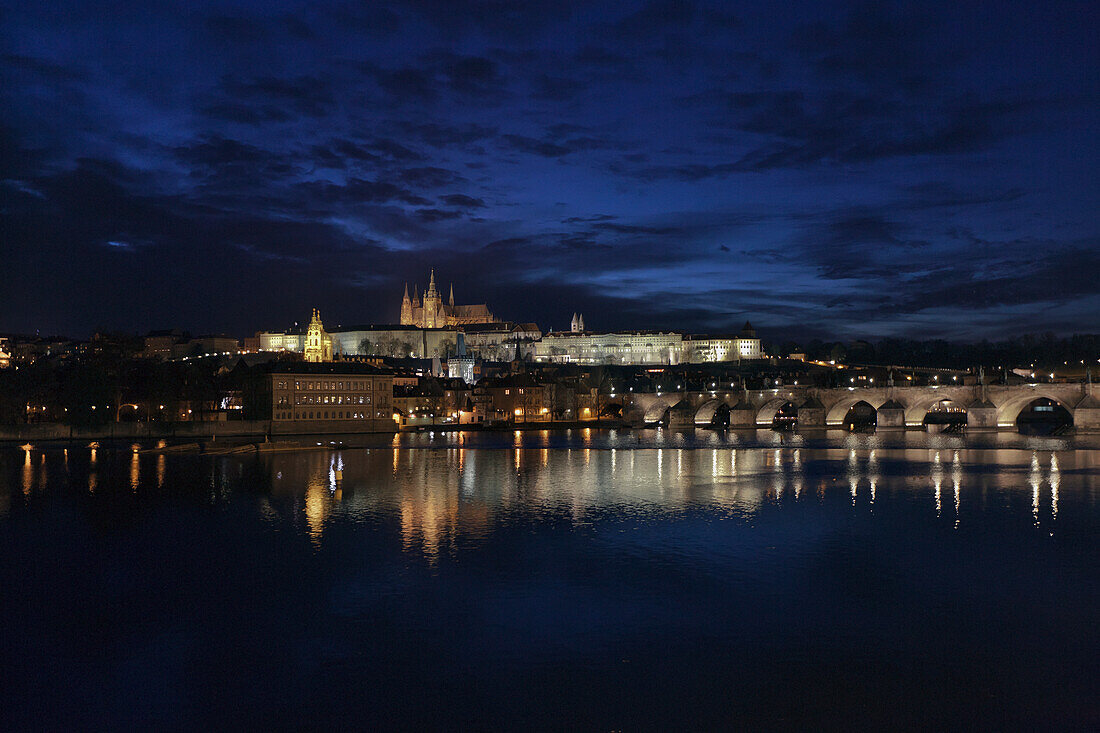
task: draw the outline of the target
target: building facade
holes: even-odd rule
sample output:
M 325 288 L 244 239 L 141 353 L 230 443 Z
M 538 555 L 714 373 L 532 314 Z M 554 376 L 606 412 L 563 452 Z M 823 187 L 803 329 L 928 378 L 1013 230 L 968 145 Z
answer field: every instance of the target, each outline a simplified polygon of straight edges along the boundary
M 414 295 L 410 298 L 406 283 L 400 311 L 400 324 L 426 328 L 449 328 L 469 324 L 494 323 L 499 321 L 489 309 L 487 304 L 465 305 L 455 305 L 453 284 L 451 288 L 446 303 L 437 289 L 432 269 L 429 285 L 421 301 L 414 285 Z
M 318 362 L 281 362 L 274 365 L 260 377 L 257 419 L 271 420 L 273 434 L 337 433 L 393 431 L 397 427 L 393 417 L 393 375 L 386 370 L 364 363 Z
M 297 352 L 302 352 L 305 340 L 305 333 L 297 330 L 283 332 L 269 331 L 257 332 L 256 337 L 258 341 L 260 351 L 278 352 L 282 351 Z
M 738 335 L 685 335 L 675 332 L 644 331 L 597 333 L 580 330 L 548 333 L 534 343 L 534 359 L 538 361 L 581 364 L 672 365 L 684 363 L 722 362 L 764 358 L 761 344 L 750 324 L 746 324 Z M 575 315 L 572 326 L 583 328 L 583 321 L 579 315 Z
M 653 364 L 678 364 L 681 360 L 683 348 L 683 335 L 675 332 L 641 331 L 610 333 L 572 332 L 549 332 L 534 344 L 534 359 L 539 361 L 586 364 L 625 364 L 630 365 Z
M 734 336 L 691 335 L 684 337 L 683 346 L 683 361 L 690 363 L 735 361 L 743 359 L 759 359 L 763 356 L 759 339 Z
M 346 355 L 377 356 L 401 358 L 444 358 L 455 353 L 457 346 L 457 331 L 453 329 L 424 329 L 413 326 L 382 325 L 378 326 L 354 326 L 332 332 L 334 353 Z

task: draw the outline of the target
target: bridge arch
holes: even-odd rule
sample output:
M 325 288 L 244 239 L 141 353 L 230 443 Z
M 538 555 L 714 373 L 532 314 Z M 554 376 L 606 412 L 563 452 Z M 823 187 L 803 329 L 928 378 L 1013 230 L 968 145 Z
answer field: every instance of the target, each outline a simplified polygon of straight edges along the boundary
M 936 405 L 941 402 L 949 401 L 961 407 L 967 407 L 975 401 L 971 395 L 955 390 L 946 390 L 929 388 L 921 390 L 910 396 L 906 403 L 905 416 L 905 424 L 919 426 L 923 424 L 926 414 Z
M 785 396 L 781 397 L 774 397 L 766 401 L 757 409 L 756 422 L 757 426 L 771 426 L 778 411 L 789 402 L 797 406 L 798 402 L 795 398 Z
M 624 405 L 619 402 L 610 402 L 600 407 L 599 416 L 601 417 L 622 418 L 624 411 Z
M 997 424 L 1001 427 L 1015 427 L 1021 412 L 1036 400 L 1045 398 L 1057 404 L 1067 411 L 1072 418 L 1074 414 L 1074 403 L 1065 401 L 1051 391 L 1040 389 L 1032 389 L 1021 395 L 1015 395 L 1002 401 L 997 407 Z
M 724 423 L 728 426 L 729 422 L 728 414 L 730 407 L 723 399 L 712 399 L 706 401 L 700 406 L 695 415 L 695 424 L 698 426 L 705 426 L 713 424 L 716 420 L 721 423 L 722 412 L 726 415 Z
M 874 396 L 863 394 L 859 391 L 854 391 L 842 397 L 826 411 L 826 425 L 841 425 L 851 408 L 861 402 L 865 402 L 877 411 L 887 400 L 884 396 Z
M 650 425 L 667 420 L 669 410 L 673 404 L 673 400 L 666 398 L 655 400 L 645 411 L 643 420 L 646 425 Z
M 929 431 L 936 431 L 950 429 L 956 429 L 967 424 L 967 411 L 961 402 L 947 397 L 945 397 L 929 406 L 921 420 L 922 425 Z
M 851 429 L 858 428 L 863 429 L 877 427 L 877 422 L 878 410 L 868 400 L 860 400 L 851 406 L 844 416 L 841 424 Z

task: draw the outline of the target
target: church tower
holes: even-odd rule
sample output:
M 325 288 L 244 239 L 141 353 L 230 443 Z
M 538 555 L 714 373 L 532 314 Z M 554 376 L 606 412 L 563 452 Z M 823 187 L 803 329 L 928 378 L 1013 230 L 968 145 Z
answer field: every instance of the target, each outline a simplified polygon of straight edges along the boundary
M 437 328 L 443 325 L 440 321 L 440 315 L 442 303 L 441 298 L 436 288 L 433 269 L 431 272 L 430 281 L 428 289 L 424 295 L 423 304 L 423 322 L 422 327 L 427 328 Z
M 325 331 L 317 309 L 313 309 L 312 317 L 307 330 L 304 352 L 304 360 L 308 362 L 327 362 L 332 361 L 333 349 L 331 337 Z
M 406 282 L 404 289 L 404 293 L 401 306 L 400 317 L 400 325 L 414 325 L 413 320 L 413 308 Z

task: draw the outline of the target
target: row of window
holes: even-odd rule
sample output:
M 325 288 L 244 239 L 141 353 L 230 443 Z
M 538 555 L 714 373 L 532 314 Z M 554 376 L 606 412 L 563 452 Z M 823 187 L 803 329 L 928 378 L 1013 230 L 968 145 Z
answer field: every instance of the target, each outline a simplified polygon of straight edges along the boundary
M 294 396 L 294 404 L 299 405 L 318 405 L 322 404 L 327 405 L 332 404 L 336 405 L 349 404 L 371 404 L 371 395 L 363 395 L 303 395 L 299 394 Z M 281 403 L 287 398 L 281 398 Z
M 293 389 L 298 391 L 305 390 L 311 391 L 320 390 L 328 390 L 369 391 L 373 390 L 373 382 L 369 380 L 337 381 L 312 381 L 294 380 Z M 289 389 L 290 380 L 276 381 L 276 388 L 280 390 Z
M 282 420 L 300 420 L 321 419 L 325 420 L 338 419 L 369 419 L 371 415 L 364 412 L 342 411 L 277 411 L 275 414 L 275 419 Z M 381 412 L 377 417 L 385 417 Z

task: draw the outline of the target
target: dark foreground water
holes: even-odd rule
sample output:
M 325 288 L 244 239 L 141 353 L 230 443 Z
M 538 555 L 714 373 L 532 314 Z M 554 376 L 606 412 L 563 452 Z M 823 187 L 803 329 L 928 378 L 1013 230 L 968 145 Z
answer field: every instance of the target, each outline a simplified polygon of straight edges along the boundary
M 1100 446 L 1094 441 L 1005 436 L 795 434 L 550 433 L 404 436 L 363 448 L 323 449 L 256 457 L 163 456 L 82 448 L 0 451 L 0 718 L 2 728 L 451 728 L 649 729 L 878 727 L 883 728 L 1096 728 L 1100 721 Z

